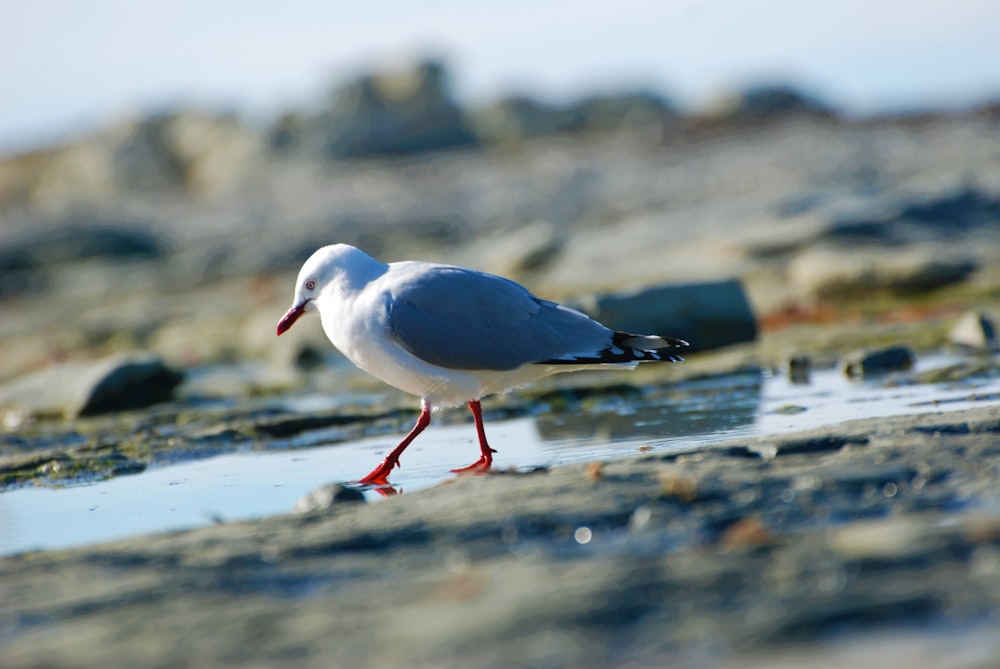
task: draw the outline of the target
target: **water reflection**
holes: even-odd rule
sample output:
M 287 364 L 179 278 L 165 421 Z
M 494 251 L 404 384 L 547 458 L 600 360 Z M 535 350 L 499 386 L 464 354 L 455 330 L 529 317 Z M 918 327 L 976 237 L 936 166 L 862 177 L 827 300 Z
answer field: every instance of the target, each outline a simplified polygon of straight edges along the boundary
M 642 398 L 611 397 L 571 412 L 557 412 L 542 414 L 535 418 L 540 438 L 545 442 L 554 442 L 563 448 L 567 442 L 590 440 L 613 442 L 637 440 L 668 440 L 681 437 L 728 431 L 753 424 L 759 412 L 762 399 L 763 380 L 759 372 L 749 372 L 720 379 L 692 381 L 670 389 L 659 389 Z
M 494 467 L 526 469 L 625 457 L 653 448 L 657 452 L 718 442 L 736 437 L 783 433 L 834 424 L 850 419 L 937 411 L 943 402 L 951 409 L 962 409 L 1000 401 L 1000 376 L 985 376 L 948 384 L 889 384 L 851 381 L 836 369 L 813 370 L 808 384 L 798 384 L 785 376 L 763 375 L 757 370 L 663 386 L 610 388 L 556 393 L 540 399 L 540 413 L 509 420 L 489 417 L 487 427 L 491 444 L 498 449 Z M 364 438 L 347 437 L 329 426 L 264 441 L 261 451 L 234 453 L 200 460 L 156 463 L 143 473 L 80 486 L 15 489 L 0 494 L 0 555 L 33 548 L 65 547 L 143 533 L 288 512 L 302 496 L 327 482 L 355 480 L 397 444 L 406 426 L 394 433 L 391 424 Z M 402 468 L 393 472 L 391 489 L 366 491 L 369 498 L 401 491 L 412 492 L 452 478 L 449 469 L 467 463 L 478 448 L 472 421 L 457 423 L 437 421 L 406 451 Z

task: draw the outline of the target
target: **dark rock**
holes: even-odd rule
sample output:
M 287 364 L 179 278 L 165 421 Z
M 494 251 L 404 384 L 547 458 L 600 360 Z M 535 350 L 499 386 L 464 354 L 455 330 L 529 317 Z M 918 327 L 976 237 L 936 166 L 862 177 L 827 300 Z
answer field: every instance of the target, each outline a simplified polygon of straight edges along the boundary
M 35 292 L 46 288 L 52 271 L 65 264 L 95 259 L 116 261 L 127 260 L 152 260 L 164 258 L 168 251 L 166 243 L 146 223 L 130 220 L 100 220 L 86 214 L 49 222 L 44 227 L 9 236 L 0 247 L 0 297 Z
M 718 104 L 712 115 L 733 120 L 756 121 L 803 114 L 822 117 L 834 117 L 835 110 L 816 96 L 802 91 L 792 86 L 784 84 L 763 84 L 746 88 L 741 92 L 726 98 Z
M 795 437 L 781 437 L 770 440 L 764 440 L 750 447 L 766 459 L 771 459 L 782 456 L 807 454 L 826 453 L 839 451 L 849 445 L 866 445 L 868 442 L 867 438 L 848 435 L 829 434 L 821 436 Z
M 146 407 L 171 399 L 174 390 L 183 379 L 183 375 L 164 364 L 160 359 L 151 355 L 121 355 L 98 361 L 65 363 L 16 379 L 0 387 L 0 406 L 14 409 L 41 416 L 87 416 Z
M 903 203 L 894 211 L 882 217 L 845 219 L 833 222 L 822 238 L 838 243 L 859 244 L 897 245 L 933 241 L 946 241 L 958 239 L 976 231 L 995 229 L 1000 223 L 1000 198 L 970 186 L 956 191 L 945 193 L 937 197 Z
M 873 351 L 861 351 L 853 353 L 845 359 L 843 366 L 845 374 L 852 378 L 860 378 L 883 375 L 888 373 L 911 370 L 914 366 L 916 361 L 916 354 L 908 347 L 900 345 Z
M 808 384 L 810 380 L 811 366 L 811 358 L 806 354 L 802 353 L 798 353 L 791 356 L 787 363 L 788 374 L 790 381 L 794 384 Z
M 726 280 L 705 283 L 655 286 L 631 293 L 599 295 L 584 301 L 581 306 L 585 312 L 614 329 L 643 334 L 658 334 L 685 339 L 691 344 L 691 351 L 710 350 L 738 343 L 755 341 L 758 331 L 752 308 L 740 280 Z
M 315 511 L 326 510 L 337 504 L 366 502 L 364 495 L 359 489 L 341 484 L 329 484 L 311 491 L 297 501 L 294 508 L 295 513 L 307 513 Z
M 998 342 L 995 325 L 990 318 L 980 312 L 970 311 L 961 317 L 955 324 L 949 332 L 948 339 L 952 344 L 975 350 L 987 351 L 997 348 Z

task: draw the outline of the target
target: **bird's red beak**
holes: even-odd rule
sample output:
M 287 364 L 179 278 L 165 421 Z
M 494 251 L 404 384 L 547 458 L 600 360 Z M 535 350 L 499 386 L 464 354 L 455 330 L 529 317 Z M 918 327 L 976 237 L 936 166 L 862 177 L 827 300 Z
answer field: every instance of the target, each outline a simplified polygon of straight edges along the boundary
M 305 313 L 305 307 L 308 302 L 304 302 L 290 308 L 280 320 L 277 326 L 277 335 L 279 336 L 292 327 L 296 320 Z

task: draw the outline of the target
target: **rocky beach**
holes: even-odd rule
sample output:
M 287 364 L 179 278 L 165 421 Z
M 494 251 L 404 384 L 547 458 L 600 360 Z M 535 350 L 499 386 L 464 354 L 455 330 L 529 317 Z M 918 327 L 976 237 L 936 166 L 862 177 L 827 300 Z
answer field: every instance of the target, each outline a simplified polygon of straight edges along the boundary
M 516 96 L 482 108 L 464 108 L 451 97 L 444 64 L 430 61 L 401 71 L 373 72 L 339 85 L 322 109 L 294 110 L 267 126 L 208 111 L 183 109 L 117 122 L 61 145 L 0 158 L 0 662 L 5 667 L 77 666 L 756 667 L 1000 667 L 1000 347 L 1000 108 L 991 104 L 956 112 L 853 118 L 802 92 L 779 86 L 750 89 L 696 115 L 649 91 L 585 98 L 559 107 Z M 415 418 L 417 402 L 356 371 L 329 345 L 315 319 L 276 339 L 273 328 L 288 305 L 299 265 L 315 248 L 333 242 L 353 243 L 382 260 L 423 259 L 469 266 L 511 277 L 541 296 L 568 302 L 617 328 L 683 337 L 694 345 L 686 363 L 628 373 L 565 375 L 483 403 L 492 425 L 519 418 L 575 456 L 509 460 L 487 475 L 401 480 L 402 493 L 383 499 L 341 484 L 376 464 L 374 450 L 349 470 L 317 471 L 300 503 L 249 521 L 215 516 L 196 527 L 50 549 L 11 548 L 18 493 L 132 481 L 139 497 L 147 474 L 236 454 L 299 453 L 376 438 L 390 448 Z M 445 411 L 434 425 L 461 426 L 471 461 L 474 432 L 464 413 Z M 842 380 L 834 413 L 818 415 L 832 375 Z M 780 402 L 761 389 L 774 378 L 788 385 Z M 891 416 L 860 406 L 895 401 Z M 405 468 L 427 456 L 408 452 Z

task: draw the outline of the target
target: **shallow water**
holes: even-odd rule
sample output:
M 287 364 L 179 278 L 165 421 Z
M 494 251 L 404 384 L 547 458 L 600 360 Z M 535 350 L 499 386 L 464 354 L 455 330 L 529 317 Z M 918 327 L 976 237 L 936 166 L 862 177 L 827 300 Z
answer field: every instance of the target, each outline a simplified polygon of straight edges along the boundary
M 526 468 L 624 457 L 646 451 L 662 452 L 728 440 L 736 437 L 783 433 L 834 424 L 852 419 L 960 409 L 1000 402 L 1000 379 L 994 377 L 951 384 L 911 384 L 861 383 L 848 380 L 835 370 L 816 371 L 807 385 L 792 384 L 786 377 L 746 373 L 680 383 L 663 393 L 637 398 L 608 395 L 562 411 L 543 411 L 535 416 L 510 420 L 486 419 L 491 443 L 498 451 L 494 466 Z M 0 493 L 0 554 L 83 545 L 116 538 L 290 512 L 298 498 L 325 483 L 355 479 L 367 473 L 395 444 L 402 435 L 395 434 L 322 445 L 336 439 L 341 428 L 326 428 L 271 442 L 272 451 L 228 454 L 211 458 L 151 467 L 144 472 L 91 484 L 56 488 L 26 488 Z M 404 493 L 431 486 L 451 477 L 449 469 L 471 463 L 479 455 L 473 424 L 441 425 L 439 420 L 408 449 L 391 482 Z M 938 357 L 922 361 L 921 368 L 934 368 L 954 361 Z M 293 404 L 309 403 L 309 398 L 290 398 Z

